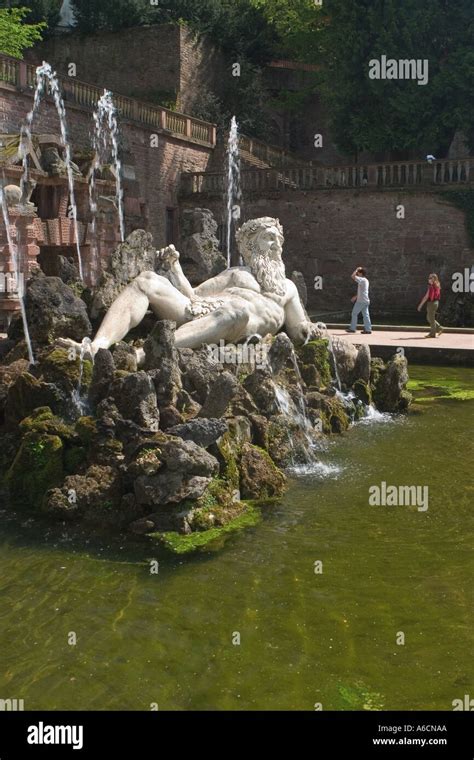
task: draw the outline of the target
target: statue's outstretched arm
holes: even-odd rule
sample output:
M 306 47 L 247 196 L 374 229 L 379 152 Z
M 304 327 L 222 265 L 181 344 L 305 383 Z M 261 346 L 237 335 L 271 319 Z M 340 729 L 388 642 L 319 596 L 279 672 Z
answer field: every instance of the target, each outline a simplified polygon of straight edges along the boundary
M 186 277 L 182 269 L 179 259 L 179 253 L 172 244 L 158 251 L 160 260 L 170 282 L 184 295 L 190 298 L 194 295 L 194 290 L 189 281 Z

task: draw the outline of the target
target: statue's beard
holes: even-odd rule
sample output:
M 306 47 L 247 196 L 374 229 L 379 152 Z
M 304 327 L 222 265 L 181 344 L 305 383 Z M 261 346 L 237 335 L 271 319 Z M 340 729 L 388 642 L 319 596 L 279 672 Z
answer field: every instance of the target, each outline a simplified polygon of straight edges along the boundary
M 286 294 L 286 274 L 284 265 L 281 259 L 278 260 L 270 259 L 267 254 L 253 253 L 250 262 L 250 268 L 254 276 L 261 287 L 262 291 L 282 296 Z

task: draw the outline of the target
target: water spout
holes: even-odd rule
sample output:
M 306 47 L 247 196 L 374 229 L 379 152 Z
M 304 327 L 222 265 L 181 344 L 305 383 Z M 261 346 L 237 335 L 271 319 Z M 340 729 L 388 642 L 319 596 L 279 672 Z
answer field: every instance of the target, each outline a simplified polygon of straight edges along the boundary
M 92 344 L 90 338 L 86 337 L 82 340 L 80 351 L 79 361 L 80 361 L 78 384 L 72 395 L 75 406 L 80 415 L 86 414 L 88 407 L 88 399 L 82 395 L 82 384 L 84 365 L 84 359 L 86 355 L 90 355 L 93 362 L 93 357 Z
M 83 273 L 82 260 L 80 248 L 79 231 L 77 216 L 77 208 L 74 189 L 74 178 L 72 166 L 71 147 L 68 138 L 65 106 L 61 93 L 58 78 L 49 63 L 43 61 L 43 64 L 36 69 L 36 83 L 32 110 L 27 114 L 25 122 L 21 129 L 20 146 L 20 154 L 22 159 L 23 173 L 21 181 L 22 194 L 25 194 L 25 185 L 29 178 L 28 152 L 27 148 L 32 145 L 32 135 L 31 130 L 34 117 L 43 97 L 47 92 L 47 87 L 52 95 L 59 119 L 61 136 L 65 151 L 64 160 L 67 175 L 71 208 L 75 235 L 80 280 L 83 280 Z
M 290 357 L 296 378 L 297 401 L 292 397 L 287 388 L 278 381 L 273 370 L 272 363 L 266 357 L 266 366 L 270 373 L 275 393 L 275 398 L 280 414 L 288 420 L 288 438 L 292 460 L 291 465 L 292 469 L 296 468 L 298 464 L 295 460 L 295 452 L 297 448 L 291 432 L 291 425 L 297 424 L 305 441 L 305 445 L 297 447 L 300 453 L 303 449 L 306 467 L 314 464 L 316 460 L 314 451 L 315 447 L 314 428 L 309 418 L 303 386 L 303 382 L 293 345 L 291 348 Z
M 341 393 L 342 389 L 341 382 L 335 353 L 334 348 L 332 337 L 329 332 L 325 323 L 321 322 L 317 322 L 316 327 L 324 333 L 328 341 L 328 349 L 331 357 L 332 365 L 333 372 L 337 390 Z
M 13 243 L 10 226 L 10 221 L 7 202 L 5 195 L 2 188 L 0 188 L 0 203 L 2 210 L 3 219 L 6 232 L 10 258 L 13 264 L 16 287 L 18 292 L 24 334 L 27 345 L 29 364 L 34 365 L 35 361 L 31 343 L 26 313 L 24 298 L 24 294 L 23 279 L 19 259 L 18 250 L 17 246 Z
M 240 162 L 238 125 L 234 115 L 231 122 L 227 150 L 227 183 L 226 194 L 227 216 L 227 268 L 231 267 L 231 247 L 232 225 L 240 220 L 241 210 L 240 206 L 241 200 Z
M 93 258 L 98 266 L 97 239 L 96 229 L 97 219 L 97 196 L 95 180 L 96 173 L 107 161 L 106 155 L 109 147 L 111 152 L 115 175 L 116 185 L 116 204 L 119 216 L 120 238 L 122 243 L 125 238 L 125 229 L 123 203 L 122 172 L 122 164 L 119 155 L 119 132 L 116 106 L 113 101 L 112 92 L 105 90 L 99 99 L 93 115 L 94 127 L 92 142 L 94 153 L 94 157 L 89 175 L 89 199 L 92 221 L 92 236 Z

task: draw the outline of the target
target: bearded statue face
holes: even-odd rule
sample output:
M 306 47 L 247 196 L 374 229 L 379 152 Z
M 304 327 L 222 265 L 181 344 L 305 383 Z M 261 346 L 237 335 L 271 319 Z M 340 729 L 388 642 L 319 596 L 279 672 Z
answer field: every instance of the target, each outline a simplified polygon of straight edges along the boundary
M 246 265 L 250 267 L 252 273 L 260 285 L 263 292 L 268 292 L 283 296 L 286 291 L 286 276 L 285 269 L 282 259 L 282 254 L 284 238 L 282 228 L 278 220 L 268 217 L 247 221 L 238 231 L 236 235 L 239 250 Z

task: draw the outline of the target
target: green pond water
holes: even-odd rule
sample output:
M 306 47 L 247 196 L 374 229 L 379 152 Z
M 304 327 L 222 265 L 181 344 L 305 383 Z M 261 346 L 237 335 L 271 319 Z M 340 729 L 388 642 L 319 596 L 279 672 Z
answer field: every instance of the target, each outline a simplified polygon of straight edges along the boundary
M 324 710 L 379 709 L 452 709 L 452 700 L 474 694 L 472 521 L 474 490 L 472 475 L 474 400 L 448 399 L 445 392 L 434 401 L 422 401 L 408 417 L 363 422 L 341 437 L 334 437 L 321 455 L 321 466 L 313 475 L 292 478 L 285 498 L 265 509 L 261 524 L 231 537 L 222 550 L 180 559 L 152 546 L 87 539 L 23 516 L 2 515 L 0 606 L 0 698 L 24 699 L 25 710 L 48 709 L 148 710 L 153 702 L 162 710 L 217 709 L 313 709 L 320 702 Z M 411 367 L 418 397 L 429 399 L 436 384 L 463 391 L 474 389 L 473 370 Z M 429 486 L 429 508 L 369 506 L 369 487 L 381 484 Z M 149 559 L 159 559 L 159 574 L 150 574 Z M 67 643 L 70 631 L 77 635 L 76 646 Z M 405 645 L 396 645 L 400 633 L 405 635 Z M 317 561 L 322 561 L 322 573 L 314 573 Z

